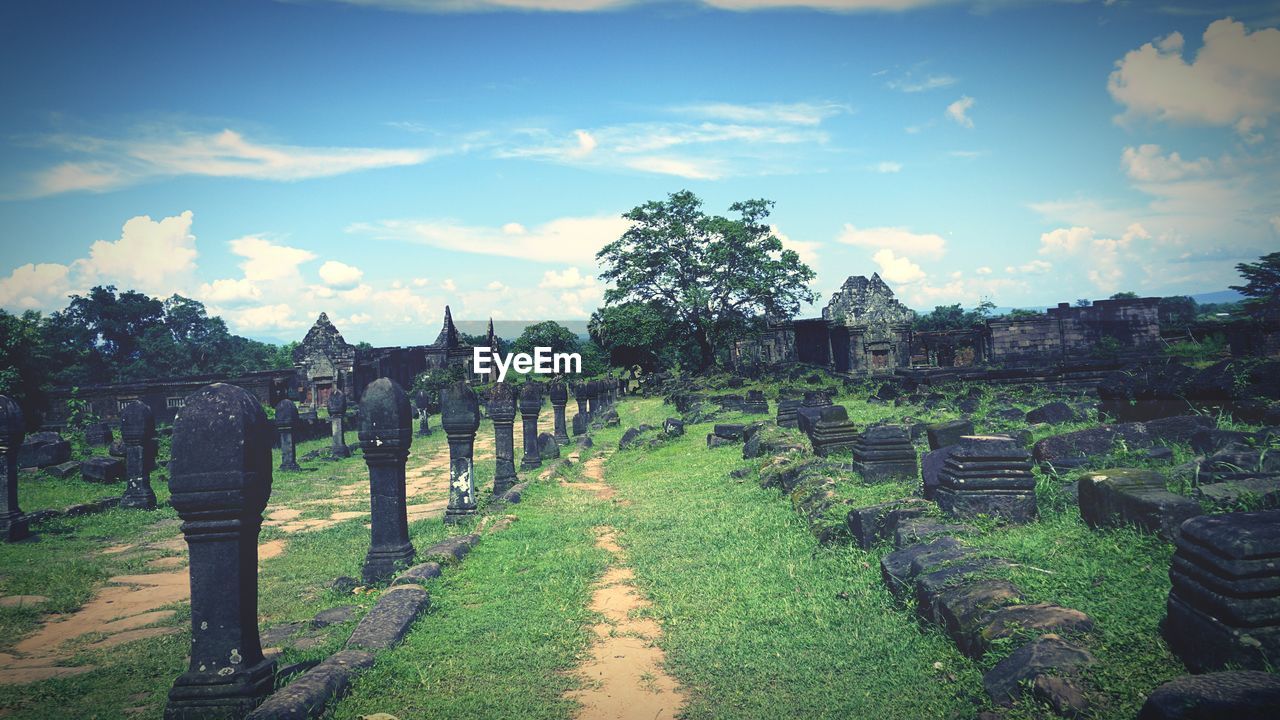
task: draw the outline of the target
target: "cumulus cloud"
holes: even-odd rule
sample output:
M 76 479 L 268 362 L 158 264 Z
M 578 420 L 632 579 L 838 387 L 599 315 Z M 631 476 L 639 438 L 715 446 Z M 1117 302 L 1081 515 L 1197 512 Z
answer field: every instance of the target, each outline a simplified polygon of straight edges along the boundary
M 1151 233 L 1139 223 L 1132 223 L 1118 239 L 1101 236 L 1093 228 L 1082 226 L 1058 229 L 1042 234 L 1040 253 L 1068 258 L 1074 257 L 1084 262 L 1088 278 L 1100 292 L 1109 293 L 1119 290 L 1121 282 L 1126 279 L 1125 266 L 1138 264 L 1134 261 L 1142 254 L 1133 251 L 1137 242 L 1152 239 Z M 1027 265 L 1034 266 L 1038 260 Z
M 127 138 L 58 135 L 44 138 L 44 144 L 82 159 L 64 162 L 37 174 L 28 192 L 31 196 L 43 196 L 75 191 L 104 192 L 158 178 L 190 175 L 288 181 L 331 176 L 369 169 L 421 164 L 438 154 L 436 150 L 417 148 L 388 149 L 344 147 L 313 147 L 256 143 L 231 129 L 215 133 L 178 131 Z
M 114 241 L 97 240 L 89 247 L 89 257 L 76 261 L 75 265 L 85 283 L 109 280 L 122 286 L 155 294 L 168 294 L 194 270 L 197 253 L 195 236 L 190 232 L 194 213 L 186 211 L 178 215 L 155 221 L 149 216 L 139 216 L 129 219 L 123 226 L 120 238 Z
M 348 227 L 348 232 L 380 239 L 408 241 L 448 250 L 486 255 L 520 258 L 540 262 L 550 262 L 594 266 L 595 255 L 603 245 L 617 239 L 630 227 L 630 223 L 619 215 L 590 217 L 564 217 L 516 233 L 510 232 L 511 223 L 501 227 L 469 226 L 443 220 L 385 220 L 374 223 L 359 223 Z
M 232 326 L 241 332 L 267 332 L 299 329 L 307 325 L 307 321 L 298 317 L 292 307 L 287 302 L 253 307 L 229 312 L 228 318 Z
M 902 256 L 935 259 L 941 258 L 945 252 L 946 242 L 940 235 L 915 233 L 903 227 L 879 227 L 859 229 L 851 224 L 845 224 L 842 232 L 837 238 L 838 242 L 870 249 L 889 249 Z
M 980 275 L 990 275 L 993 271 L 991 267 L 987 266 L 982 266 L 977 268 L 975 272 Z
M 882 161 L 873 166 L 872 169 L 876 172 L 884 174 L 893 173 L 897 173 L 901 171 L 903 167 L 902 163 L 891 161 Z
M 54 263 L 44 263 L 36 264 L 28 263 L 14 269 L 7 278 L 0 278 L 0 307 L 17 310 L 42 309 L 62 306 L 69 292 L 69 268 L 65 265 Z
M 973 128 L 974 124 L 972 120 L 968 115 L 968 111 L 976 104 L 976 100 L 966 95 L 948 105 L 946 109 L 946 116 L 963 127 L 969 128 Z
M 1268 27 L 1250 33 L 1241 22 L 1225 18 L 1211 23 L 1204 32 L 1202 46 L 1189 63 L 1184 51 L 1184 37 L 1176 32 L 1126 53 L 1108 78 L 1108 90 L 1115 100 L 1125 106 L 1125 110 L 1117 119 L 1124 123 L 1142 117 L 1183 123 L 1233 127 L 1247 141 L 1261 140 L 1258 130 L 1280 111 L 1280 30 Z
M 245 279 L 252 282 L 275 281 L 298 276 L 298 265 L 316 258 L 315 254 L 307 250 L 276 244 L 257 235 L 250 235 L 230 241 L 229 245 L 233 253 L 245 259 L 240 265 L 245 275 Z
M 321 265 L 318 272 L 322 280 L 327 286 L 335 288 L 350 288 L 358 285 L 364 274 L 359 268 L 337 261 L 330 260 Z
M 221 279 L 201 285 L 198 294 L 198 299 L 204 302 L 221 305 L 243 303 L 259 300 L 262 296 L 261 289 L 251 281 L 243 279 Z
M 582 274 L 577 267 L 569 267 L 559 272 L 552 270 L 544 272 L 543 278 L 537 287 L 547 289 L 570 289 L 588 287 L 594 285 L 596 281 L 594 277 Z
M 801 261 L 813 269 L 817 267 L 819 259 L 818 253 L 821 243 L 810 241 L 802 241 L 796 240 L 781 232 L 777 226 L 770 225 L 770 231 L 779 239 L 784 249 L 795 250 Z M 817 276 L 813 282 L 817 283 Z
M 1144 144 L 1137 148 L 1126 147 L 1122 154 L 1122 165 L 1130 178 L 1140 182 L 1171 182 L 1205 174 L 1213 170 L 1213 161 L 1204 157 L 1194 161 L 1183 160 L 1179 153 L 1173 152 L 1163 156 L 1160 145 Z
M 893 250 L 885 248 L 873 254 L 872 259 L 879 267 L 879 274 L 887 281 L 893 283 L 907 284 L 923 280 L 926 275 L 919 265 L 912 262 L 907 258 L 896 256 Z

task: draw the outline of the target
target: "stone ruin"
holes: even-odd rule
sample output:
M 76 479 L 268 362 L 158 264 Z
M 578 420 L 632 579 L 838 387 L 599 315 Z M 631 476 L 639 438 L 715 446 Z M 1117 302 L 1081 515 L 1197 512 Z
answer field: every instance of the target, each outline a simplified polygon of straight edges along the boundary
M 458 381 L 446 387 L 441 394 L 442 417 L 441 423 L 448 439 L 450 458 L 450 494 L 445 516 L 445 523 L 454 523 L 477 513 L 473 459 L 475 435 L 480 422 L 478 401 L 475 394 L 465 381 Z
M 16 402 L 6 396 L 0 395 L 0 452 L 4 461 L 3 490 L 0 494 L 0 538 L 7 543 L 25 539 L 29 533 L 28 522 L 20 508 L 18 500 L 19 466 L 18 457 L 25 434 L 25 423 L 21 410 Z
M 120 502 L 120 507 L 151 510 L 156 508 L 156 496 L 151 486 L 150 469 L 153 463 L 156 431 L 154 417 L 149 407 L 142 402 L 134 401 L 122 410 L 121 436 L 126 448 L 126 475 L 127 486 Z
M 500 495 L 516 484 L 517 476 L 514 460 L 514 423 L 517 407 L 516 391 L 507 382 L 497 382 L 491 389 L 488 406 L 495 433 L 495 455 L 496 461 L 493 492 L 495 496 Z
M 914 480 L 917 476 L 916 454 L 906 428 L 894 425 L 869 427 L 854 439 L 852 444 L 853 466 L 866 482 L 875 483 L 893 480 Z
M 521 460 L 521 470 L 527 470 L 538 469 L 541 465 L 541 454 L 539 449 L 537 424 L 542 402 L 542 395 L 541 386 L 528 379 L 520 388 L 518 404 L 522 420 L 522 431 L 524 455 Z M 590 398 L 594 401 L 595 395 Z
M 367 584 L 383 583 L 396 572 L 412 563 L 415 552 L 408 535 L 407 506 L 405 481 L 406 465 L 413 436 L 412 416 L 408 397 L 398 385 L 389 379 L 382 378 L 370 384 L 361 400 L 359 437 L 370 480 L 371 524 L 371 543 L 362 568 L 363 581 Z
M 327 407 L 331 424 L 332 434 L 331 457 L 336 458 L 346 458 L 351 456 L 351 452 L 345 441 L 345 417 L 347 409 L 346 395 L 341 391 L 336 389 L 328 395 Z
M 957 443 L 941 469 L 935 494 L 938 505 L 947 514 L 960 518 L 974 518 L 980 515 L 1003 518 L 1009 522 L 1024 523 L 1036 519 L 1035 479 L 1032 475 L 1030 453 L 1013 440 L 1003 436 L 963 436 Z

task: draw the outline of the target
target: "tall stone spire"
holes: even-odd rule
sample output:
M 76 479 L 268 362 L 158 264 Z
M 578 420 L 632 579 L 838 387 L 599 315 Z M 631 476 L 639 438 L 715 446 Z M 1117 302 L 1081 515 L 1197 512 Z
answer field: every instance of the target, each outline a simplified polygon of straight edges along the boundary
M 452 320 L 450 307 L 446 305 L 442 328 L 434 344 L 434 346 L 452 348 L 457 347 L 460 343 L 459 334 Z

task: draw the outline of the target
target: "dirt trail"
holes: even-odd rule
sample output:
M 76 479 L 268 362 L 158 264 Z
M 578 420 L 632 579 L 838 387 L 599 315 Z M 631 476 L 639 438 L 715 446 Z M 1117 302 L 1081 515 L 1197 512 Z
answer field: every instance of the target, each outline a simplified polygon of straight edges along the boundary
M 590 658 L 576 670 L 588 685 L 566 696 L 582 704 L 576 720 L 606 720 L 675 718 L 684 703 L 684 693 L 675 680 L 664 671 L 665 655 L 657 643 L 662 633 L 661 627 L 655 620 L 634 616 L 639 611 L 651 605 L 634 584 L 634 575 L 626 563 L 625 553 L 617 543 L 617 530 L 607 526 L 596 528 L 596 545 L 613 555 L 612 565 L 597 582 L 589 608 L 602 616 L 602 621 L 592 628 L 598 639 L 590 651 Z M 616 492 L 604 481 L 603 458 L 596 456 L 585 462 L 583 476 L 588 481 L 563 484 L 592 492 L 604 500 L 611 500 Z

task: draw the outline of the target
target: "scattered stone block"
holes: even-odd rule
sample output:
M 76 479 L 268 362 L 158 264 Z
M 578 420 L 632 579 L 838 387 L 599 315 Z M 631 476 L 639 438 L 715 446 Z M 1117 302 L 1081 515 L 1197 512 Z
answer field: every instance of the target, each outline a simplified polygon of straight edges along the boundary
M 308 720 L 321 717 L 332 702 L 346 693 L 354 676 L 374 664 L 374 655 L 368 652 L 356 650 L 343 650 L 327 658 L 283 687 L 278 689 L 253 712 L 245 720 Z
M 892 539 L 899 525 L 903 520 L 919 517 L 927 512 L 931 506 L 927 501 L 915 498 L 908 498 L 850 510 L 845 520 L 850 534 L 857 545 L 864 549 L 869 549 L 883 541 Z
M 865 482 L 876 483 L 897 480 L 915 480 L 918 475 L 917 458 L 906 429 L 898 425 L 885 425 L 867 429 L 858 436 L 852 448 L 854 469 L 860 473 Z
M 353 605 L 342 605 L 321 611 L 315 615 L 309 623 L 311 628 L 318 629 L 354 620 L 358 614 L 358 608 Z
M 363 649 L 373 651 L 386 650 L 398 644 L 406 634 L 416 619 L 429 605 L 429 595 L 426 590 L 415 585 L 396 585 L 383 592 L 375 605 L 360 621 L 346 644 L 346 649 Z
M 967 534 L 973 531 L 970 527 L 938 520 L 933 517 L 923 517 L 907 518 L 900 521 L 893 534 L 894 545 L 899 548 L 941 537 Z
M 921 487 L 924 498 L 931 500 L 935 499 L 941 471 L 955 446 L 949 445 L 922 454 L 920 463 L 921 473 Z
M 1183 523 L 1170 569 L 1171 587 L 1163 633 L 1170 647 L 1193 672 L 1209 672 L 1231 666 L 1247 669 L 1268 669 L 1280 664 L 1280 510 L 1241 512 L 1196 517 Z
M 1028 423 L 1036 424 L 1040 423 L 1059 424 L 1070 422 L 1077 419 L 1075 411 L 1066 402 L 1055 401 L 1034 409 L 1025 413 L 1025 418 Z
M 926 425 L 925 430 L 930 450 L 936 450 L 959 443 L 959 437 L 975 435 L 973 421 L 966 419 L 957 420 Z
M 681 420 L 677 418 L 667 418 L 663 424 L 663 431 L 665 435 L 672 437 L 682 436 L 685 432 L 685 423 Z
M 430 561 L 412 567 L 403 572 L 392 582 L 392 586 L 403 585 L 424 585 L 430 580 L 440 576 L 442 572 L 441 563 Z
M 84 430 L 84 437 L 86 445 L 93 447 L 106 447 L 110 446 L 114 439 L 112 428 L 107 422 L 95 422 L 86 426 Z
M 776 419 L 776 423 L 779 427 L 794 428 L 798 427 L 797 411 L 801 405 L 802 401 L 794 398 L 780 398 L 777 404 Z
M 968 656 L 975 659 L 981 658 L 996 641 L 1026 635 L 1081 635 L 1092 631 L 1095 625 L 1089 616 L 1077 610 L 1046 603 L 1023 605 L 1011 605 L 999 608 L 986 617 L 981 625 L 968 635 L 956 638 L 959 649 Z
M 618 445 L 618 450 L 624 450 L 632 446 L 642 433 L 638 428 L 628 428 L 623 434 L 619 440 Z
M 478 534 L 469 534 L 450 537 L 431 546 L 422 552 L 422 557 L 436 559 L 446 564 L 460 562 L 481 538 Z
M 1028 452 L 1006 436 L 964 436 L 946 459 L 938 476 L 938 485 L 935 496 L 939 506 L 946 514 L 961 518 L 972 518 L 982 515 L 1005 518 L 1008 522 L 1021 523 L 1032 521 L 1037 515 L 1034 477 L 1031 472 L 1030 458 Z
M 1250 478 L 1203 485 L 1197 488 L 1195 492 L 1197 499 L 1209 503 L 1215 510 L 1224 511 L 1250 509 L 1264 510 L 1280 508 L 1280 478 L 1267 477 L 1265 478 Z
M 70 442 L 62 439 L 58 433 L 50 432 L 39 432 L 26 437 L 18 451 L 18 468 L 42 468 L 67 462 L 71 459 L 71 447 Z
M 718 437 L 735 442 L 743 439 L 743 435 L 745 428 L 745 424 L 715 424 L 713 434 Z
M 906 546 L 885 555 L 881 560 L 882 578 L 886 586 L 895 597 L 904 599 L 912 590 L 915 573 L 913 567 L 922 567 L 927 563 L 944 557 L 953 559 L 973 550 L 965 548 L 954 537 L 940 537 L 928 542 Z
M 971 636 L 980 625 L 994 610 L 1021 602 L 1023 597 L 1019 589 L 1007 580 L 990 578 L 964 580 L 959 584 L 928 595 L 928 617 L 945 630 L 958 646 Z M 922 596 L 921 587 L 918 583 L 917 590 Z
M 539 455 L 541 460 L 547 460 L 560 458 L 560 454 L 559 444 L 553 434 L 544 432 L 538 435 L 538 441 Z
M 840 405 L 832 405 L 819 408 L 817 417 L 810 422 L 808 435 L 813 447 L 813 452 L 820 457 L 826 457 L 834 453 L 853 450 L 860 439 L 855 426 L 849 419 L 846 408 Z
M 70 461 L 67 462 L 45 468 L 44 471 L 55 478 L 64 479 L 80 471 L 80 462 Z
M 1094 658 L 1086 649 L 1056 636 L 1046 635 L 1019 648 L 985 674 L 983 678 L 984 689 L 997 705 L 1008 707 L 1041 676 L 1052 676 L 1067 681 L 1094 663 Z
M 1198 502 L 1167 491 L 1163 476 L 1153 471 L 1140 469 L 1113 469 L 1091 473 L 1080 480 L 1078 488 L 1078 505 L 1082 519 L 1092 527 L 1096 528 L 1132 525 L 1169 541 L 1175 538 L 1183 521 L 1203 513 Z
M 1280 705 L 1280 674 L 1257 671 L 1226 671 L 1178 677 L 1158 687 L 1147 699 L 1138 716 L 1138 720 L 1217 720 L 1223 718 L 1234 720 L 1273 720 Z
M 82 479 L 89 482 L 104 483 L 114 483 L 124 481 L 125 463 L 118 458 L 102 456 L 94 456 L 80 462 L 80 471 Z
M 763 392 L 757 390 L 753 390 L 748 392 L 742 408 L 744 413 L 751 414 L 768 414 L 768 404 Z

